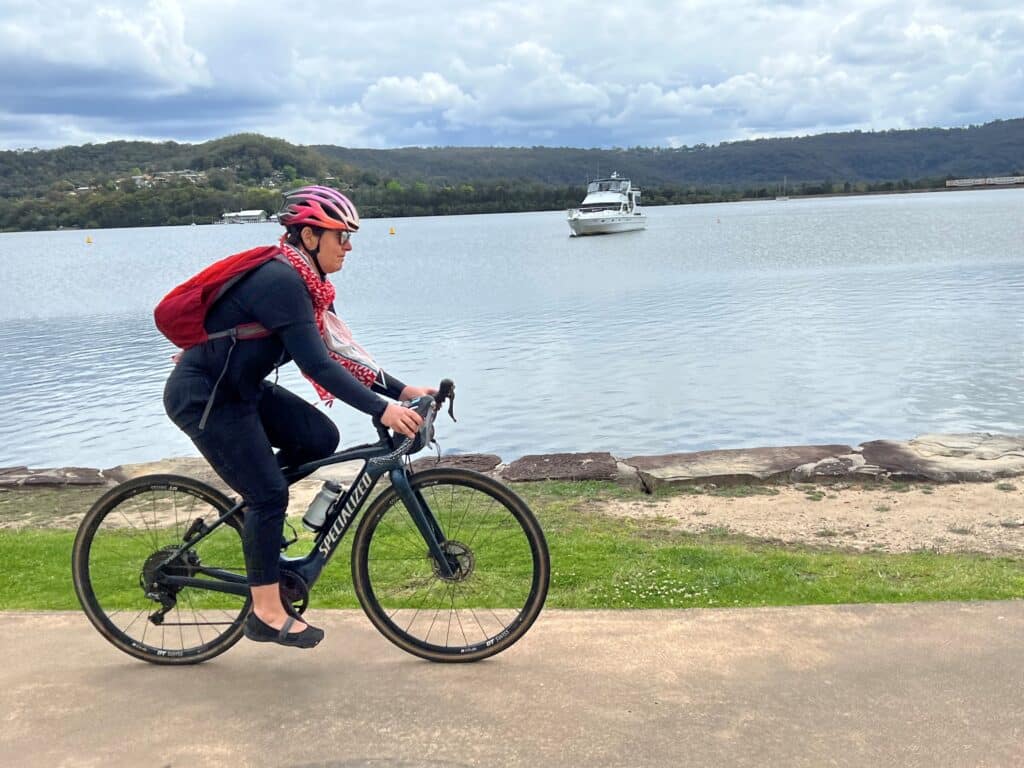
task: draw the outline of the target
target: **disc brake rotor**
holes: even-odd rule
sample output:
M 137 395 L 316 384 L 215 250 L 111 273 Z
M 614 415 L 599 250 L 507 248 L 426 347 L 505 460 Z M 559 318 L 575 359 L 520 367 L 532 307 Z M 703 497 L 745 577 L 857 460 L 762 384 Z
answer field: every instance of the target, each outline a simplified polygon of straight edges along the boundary
M 471 575 L 475 568 L 475 556 L 468 546 L 455 540 L 448 540 L 441 546 L 453 571 L 453 575 L 449 577 L 444 576 L 441 572 L 439 564 L 433 556 L 429 556 L 433 570 L 435 576 L 443 580 L 455 582 L 464 581 Z

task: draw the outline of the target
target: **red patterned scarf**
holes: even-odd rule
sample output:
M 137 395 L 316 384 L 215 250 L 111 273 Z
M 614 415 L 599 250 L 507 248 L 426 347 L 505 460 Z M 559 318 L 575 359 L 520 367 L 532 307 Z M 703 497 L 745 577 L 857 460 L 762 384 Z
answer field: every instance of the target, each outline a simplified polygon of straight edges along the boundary
M 339 326 L 347 334 L 348 328 L 328 310 L 335 298 L 335 288 L 327 279 L 321 279 L 301 253 L 282 239 L 281 248 L 284 255 L 302 278 L 311 296 L 316 323 L 330 357 L 343 366 L 362 384 L 369 387 L 377 380 L 378 372 L 372 360 L 351 338 L 338 340 Z M 313 385 L 319 397 L 330 406 L 335 397 L 310 377 L 305 376 Z M 347 351 L 352 357 L 338 353 Z M 331 325 L 331 332 L 326 326 Z

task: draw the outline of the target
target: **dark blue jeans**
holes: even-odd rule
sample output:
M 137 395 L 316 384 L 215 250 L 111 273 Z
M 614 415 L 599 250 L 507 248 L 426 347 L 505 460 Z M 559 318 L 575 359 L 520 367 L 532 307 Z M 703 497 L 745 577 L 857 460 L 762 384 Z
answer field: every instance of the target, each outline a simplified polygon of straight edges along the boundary
M 281 469 L 325 457 L 336 450 L 340 437 L 337 427 L 324 413 L 279 385 L 263 382 L 259 400 L 218 402 L 211 411 L 203 431 L 197 428 L 212 385 L 206 373 L 178 365 L 165 386 L 164 405 L 170 419 L 185 432 L 224 482 L 238 493 L 245 502 L 243 542 L 249 585 L 260 586 L 278 582 L 281 538 L 288 500 L 288 484 Z

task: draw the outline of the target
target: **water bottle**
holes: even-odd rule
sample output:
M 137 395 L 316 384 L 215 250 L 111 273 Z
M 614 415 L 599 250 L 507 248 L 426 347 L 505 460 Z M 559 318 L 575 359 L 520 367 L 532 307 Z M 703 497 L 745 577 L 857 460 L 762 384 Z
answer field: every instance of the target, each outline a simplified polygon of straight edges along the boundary
M 323 486 L 311 503 L 303 518 L 303 526 L 307 529 L 314 532 L 319 531 L 324 523 L 327 511 L 330 507 L 340 496 L 344 487 L 329 480 L 324 482 Z

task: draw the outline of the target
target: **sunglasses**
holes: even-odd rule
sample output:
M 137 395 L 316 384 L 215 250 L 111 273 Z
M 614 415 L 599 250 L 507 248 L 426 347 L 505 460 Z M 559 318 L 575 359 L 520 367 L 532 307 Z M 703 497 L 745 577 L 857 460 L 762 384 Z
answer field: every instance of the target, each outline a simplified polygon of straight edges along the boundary
M 339 245 L 343 246 L 350 241 L 352 232 L 345 230 L 334 230 L 337 232 Z

